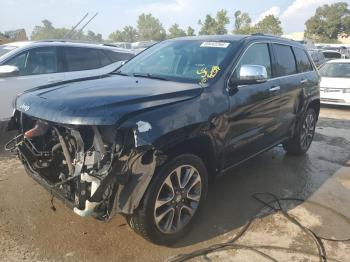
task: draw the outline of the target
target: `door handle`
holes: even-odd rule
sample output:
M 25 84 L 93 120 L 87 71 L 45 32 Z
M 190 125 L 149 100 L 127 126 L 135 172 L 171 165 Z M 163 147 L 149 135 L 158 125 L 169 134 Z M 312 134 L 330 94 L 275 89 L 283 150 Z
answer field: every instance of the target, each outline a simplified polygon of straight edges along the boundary
M 280 86 L 276 86 L 272 87 L 268 90 L 271 92 L 275 92 L 280 90 L 281 89 Z
M 308 79 L 302 79 L 300 82 L 300 84 L 306 84 L 308 81 Z
M 55 83 L 63 80 L 59 78 L 50 78 L 52 79 L 48 79 L 47 82 L 50 83 Z

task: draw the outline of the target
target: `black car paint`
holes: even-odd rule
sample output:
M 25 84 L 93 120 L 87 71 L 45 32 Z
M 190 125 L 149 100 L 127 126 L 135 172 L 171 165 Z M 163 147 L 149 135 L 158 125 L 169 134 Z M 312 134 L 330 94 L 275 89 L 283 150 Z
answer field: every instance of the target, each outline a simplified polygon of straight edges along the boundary
M 116 208 L 118 212 L 131 214 L 138 205 L 156 169 L 178 145 L 191 145 L 191 141 L 200 141 L 202 148 L 208 151 L 213 173 L 221 172 L 259 153 L 292 136 L 300 118 L 312 101 L 319 101 L 318 77 L 315 71 L 293 75 L 281 78 L 274 78 L 262 84 L 232 87 L 228 86 L 229 77 L 244 52 L 251 44 L 264 42 L 268 43 L 275 42 L 300 47 L 298 43 L 277 38 L 264 36 L 241 37 L 240 43 L 231 55 L 231 62 L 214 81 L 204 88 L 198 84 L 187 84 L 124 76 L 110 76 L 90 81 L 80 81 L 65 85 L 59 85 L 50 89 L 40 89 L 24 94 L 16 99 L 16 108 L 24 114 L 60 125 L 80 126 L 85 125 L 108 126 L 120 130 L 131 130 L 137 143 L 130 154 L 139 159 L 127 167 L 128 172 L 132 174 L 128 183 L 121 186 L 116 197 Z M 151 128 L 146 131 L 140 131 L 137 126 L 138 121 L 150 124 Z M 281 92 L 270 92 L 269 89 L 275 86 L 281 86 Z M 31 106 L 27 113 L 20 109 L 22 104 Z M 146 164 L 141 159 L 148 154 L 152 156 Z M 305 79 L 309 80 L 304 85 L 300 82 Z M 219 40 L 230 41 L 225 38 Z M 300 85 L 294 86 L 297 81 Z
M 120 121 L 125 115 L 150 108 L 189 99 L 200 95 L 202 88 L 197 84 L 193 84 L 175 83 L 158 80 L 131 77 L 116 75 L 110 75 L 103 78 L 87 81 L 78 81 L 66 84 L 54 86 L 48 89 L 40 89 L 25 93 L 16 99 L 16 106 L 24 105 L 30 105 L 30 115 L 45 120 L 62 124 L 89 125 L 113 125 Z

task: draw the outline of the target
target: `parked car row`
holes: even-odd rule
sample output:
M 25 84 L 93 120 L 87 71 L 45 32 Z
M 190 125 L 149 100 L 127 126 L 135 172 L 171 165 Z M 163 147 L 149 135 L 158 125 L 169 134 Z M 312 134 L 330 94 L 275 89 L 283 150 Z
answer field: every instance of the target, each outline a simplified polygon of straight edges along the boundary
M 124 61 L 128 60 L 134 56 L 133 52 L 129 50 L 99 45 L 77 43 L 58 41 L 40 41 L 38 42 L 18 42 L 6 44 L 0 46 L 0 90 L 1 94 L 0 101 L 0 121 L 6 121 L 11 117 L 12 111 L 12 102 L 16 95 L 32 88 L 45 85 L 50 85 L 61 82 L 82 78 L 99 76 L 110 73 L 118 68 Z
M 325 56 L 323 52 L 321 50 L 317 49 L 308 49 L 308 51 L 311 57 L 317 68 L 318 68 L 322 65 L 327 61 Z
M 319 70 L 321 77 L 320 89 L 321 103 L 339 105 L 350 106 L 350 59 L 338 59 L 329 61 L 322 66 Z
M 219 174 L 279 144 L 290 154 L 301 155 L 307 152 L 312 142 L 320 109 L 319 76 L 310 56 L 301 44 L 276 37 L 262 35 L 232 36 L 200 36 L 167 40 L 154 45 L 133 58 L 110 74 L 65 82 L 34 88 L 18 96 L 15 102 L 15 112 L 9 126 L 20 134 L 8 143 L 7 148 L 16 150 L 28 174 L 81 216 L 92 216 L 101 220 L 107 220 L 117 213 L 123 214 L 132 228 L 143 237 L 155 243 L 166 245 L 173 243 L 188 233 L 206 197 L 209 184 Z M 66 70 L 72 67 L 79 70 L 84 57 L 71 64 L 67 57 L 75 57 L 76 53 L 67 51 L 56 43 L 52 52 L 44 48 L 38 59 L 45 67 L 37 69 L 37 63 L 30 67 L 29 73 L 36 70 L 50 74 L 54 71 Z M 96 60 L 88 62 L 88 69 L 94 69 L 91 63 L 102 65 L 101 59 L 112 61 L 105 53 L 110 49 L 99 48 L 95 53 Z M 28 55 L 23 55 L 9 65 L 18 67 L 18 71 L 27 66 Z M 63 63 L 57 63 L 60 57 L 64 58 Z

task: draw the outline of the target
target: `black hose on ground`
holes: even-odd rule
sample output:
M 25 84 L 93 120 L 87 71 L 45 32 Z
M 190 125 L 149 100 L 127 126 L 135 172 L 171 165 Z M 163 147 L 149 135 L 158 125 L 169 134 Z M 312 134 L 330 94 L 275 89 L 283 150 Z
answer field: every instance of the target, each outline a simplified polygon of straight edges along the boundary
M 305 202 L 305 199 L 295 198 L 279 198 L 275 195 L 271 193 L 263 192 L 265 193 L 256 193 L 251 196 L 266 207 L 267 207 L 271 210 L 277 212 L 281 212 L 284 217 L 297 226 L 304 232 L 312 238 L 314 242 L 317 247 L 319 260 L 321 262 L 327 262 L 330 258 L 327 257 L 326 251 L 322 240 L 337 242 L 345 242 L 350 241 L 350 238 L 346 239 L 335 239 L 318 236 L 315 232 L 303 225 L 295 218 L 288 214 L 288 212 L 281 206 L 281 201 L 292 201 Z M 291 251 L 295 252 L 295 250 L 274 246 L 253 246 L 235 243 L 246 233 L 252 223 L 254 219 L 258 218 L 261 211 L 248 221 L 238 233 L 235 237 L 228 241 L 223 243 L 215 244 L 206 248 L 200 249 L 190 253 L 186 254 L 181 254 L 169 259 L 173 262 L 180 262 L 187 261 L 191 259 L 211 253 L 224 250 L 231 249 L 243 249 L 252 251 L 271 261 L 277 261 L 277 260 L 263 252 L 258 249 L 282 250 L 287 251 Z M 271 201 L 265 201 L 258 196 L 269 196 L 274 199 Z M 308 201 L 311 203 L 325 207 L 321 204 L 317 203 Z M 331 209 L 331 210 L 339 215 L 339 214 L 339 213 Z M 339 261 L 333 258 L 330 260 Z M 315 255 L 309 253 L 306 255 Z M 277 207 L 273 206 L 277 203 Z M 300 253 L 304 253 L 299 251 L 298 251 Z

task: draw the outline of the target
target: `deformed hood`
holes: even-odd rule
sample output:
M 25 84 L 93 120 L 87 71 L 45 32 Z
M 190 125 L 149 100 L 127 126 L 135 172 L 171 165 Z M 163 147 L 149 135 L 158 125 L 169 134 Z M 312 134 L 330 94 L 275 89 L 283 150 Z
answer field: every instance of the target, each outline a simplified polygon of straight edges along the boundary
M 133 113 L 157 106 L 178 102 L 193 98 L 199 95 L 202 91 L 202 87 L 198 84 L 179 83 L 175 82 L 115 75 L 111 75 L 106 77 L 87 81 L 80 81 L 58 85 L 47 88 L 38 88 L 22 94 L 16 100 L 16 109 L 28 115 L 49 121 L 64 124 L 91 125 L 111 125 L 115 124 L 129 113 Z

